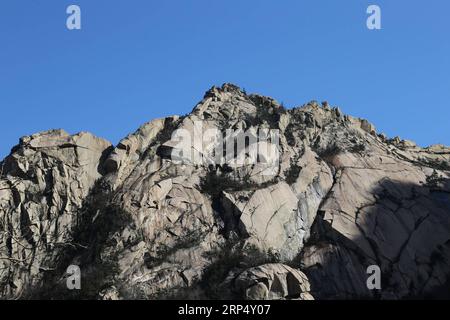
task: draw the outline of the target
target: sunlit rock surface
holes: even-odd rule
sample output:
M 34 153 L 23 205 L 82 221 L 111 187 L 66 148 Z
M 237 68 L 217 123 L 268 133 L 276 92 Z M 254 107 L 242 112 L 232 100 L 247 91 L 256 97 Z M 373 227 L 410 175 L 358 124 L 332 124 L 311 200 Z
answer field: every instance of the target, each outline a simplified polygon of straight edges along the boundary
M 412 142 L 379 134 L 370 122 L 343 114 L 339 108 L 314 102 L 288 110 L 269 97 L 248 95 L 234 85 L 226 84 L 219 88 L 212 88 L 190 114 L 154 120 L 145 124 L 114 147 L 108 142 L 87 133 L 71 135 L 61 130 L 49 131 L 22 138 L 0 165 L 0 297 L 4 299 L 56 298 L 61 299 L 305 299 L 360 299 L 445 298 L 450 296 L 450 148 L 438 145 L 422 149 Z M 217 145 L 247 134 L 251 137 L 270 130 L 278 132 L 277 144 L 258 141 L 235 147 L 232 153 L 217 162 Z M 81 270 L 82 290 L 68 290 L 66 286 L 68 265 L 78 265 Z M 375 264 L 381 268 L 381 290 L 368 290 L 366 268 Z M 247 150 L 253 146 L 265 150 L 263 163 L 253 161 Z M 179 137 L 190 135 L 191 142 L 182 144 Z

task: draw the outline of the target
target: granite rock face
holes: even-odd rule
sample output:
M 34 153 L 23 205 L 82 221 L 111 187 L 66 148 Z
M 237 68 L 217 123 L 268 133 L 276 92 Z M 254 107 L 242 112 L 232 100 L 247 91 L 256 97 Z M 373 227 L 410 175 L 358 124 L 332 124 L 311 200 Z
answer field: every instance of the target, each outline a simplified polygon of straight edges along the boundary
M 343 114 L 339 109 L 315 102 L 287 110 L 271 98 L 247 94 L 234 85 L 226 84 L 219 88 L 213 87 L 188 116 L 152 120 L 114 146 L 85 132 L 72 136 L 61 130 L 49 131 L 22 138 L 0 165 L 0 297 L 4 299 L 54 298 L 67 299 L 230 299 L 360 299 L 444 298 L 450 296 L 450 148 L 439 145 L 421 149 L 412 142 L 379 134 L 370 122 Z M 81 290 L 68 290 L 66 284 L 70 277 L 66 270 L 71 265 L 79 266 L 81 273 Z M 367 267 L 377 265 L 381 272 L 381 289 L 372 290 L 367 287 Z
M 102 177 L 102 163 L 111 146 L 109 142 L 95 137 L 88 133 L 82 133 L 72 136 L 61 130 L 54 130 L 22 138 L 19 145 L 15 147 L 1 165 L 2 174 L 0 184 L 0 295 L 5 298 L 20 298 L 38 286 L 46 274 L 53 271 L 65 248 L 77 246 L 73 241 L 73 233 L 76 232 L 79 218 L 77 214 L 90 190 L 98 179 Z
M 235 281 L 235 287 L 239 290 L 244 292 L 245 299 L 250 300 L 278 300 L 287 299 L 310 300 L 314 299 L 309 292 L 310 286 L 308 279 L 305 274 L 298 270 L 282 264 L 267 264 L 249 269 L 240 274 Z

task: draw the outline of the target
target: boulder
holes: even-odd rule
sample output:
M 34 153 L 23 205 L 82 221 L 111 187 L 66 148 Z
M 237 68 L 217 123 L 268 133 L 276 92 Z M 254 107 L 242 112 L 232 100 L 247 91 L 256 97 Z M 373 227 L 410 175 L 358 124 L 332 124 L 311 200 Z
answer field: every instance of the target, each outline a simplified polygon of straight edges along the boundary
M 261 266 L 255 267 L 247 270 L 240 274 L 235 281 L 236 290 L 243 292 L 243 297 L 248 300 L 282 300 L 286 299 L 291 300 L 315 300 L 310 293 L 310 286 L 307 276 L 300 271 L 282 264 L 267 264 Z

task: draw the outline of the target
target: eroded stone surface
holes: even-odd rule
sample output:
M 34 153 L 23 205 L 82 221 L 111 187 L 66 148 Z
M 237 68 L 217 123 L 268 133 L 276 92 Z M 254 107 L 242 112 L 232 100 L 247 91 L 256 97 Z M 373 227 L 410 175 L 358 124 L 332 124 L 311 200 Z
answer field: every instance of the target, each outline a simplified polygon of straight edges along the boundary
M 249 269 L 240 274 L 235 281 L 235 286 L 237 290 L 243 292 L 244 298 L 250 300 L 263 300 L 274 299 L 278 300 L 285 299 L 310 300 L 314 299 L 310 293 L 310 286 L 306 275 L 300 271 L 282 264 L 267 264 Z
M 5 298 L 78 298 L 99 299 L 220 298 L 240 296 L 249 299 L 317 299 L 444 297 L 449 294 L 450 250 L 450 148 L 438 145 L 423 149 L 410 141 L 378 134 L 370 122 L 343 114 L 341 110 L 324 103 L 310 102 L 302 107 L 286 110 L 273 99 L 258 95 L 248 95 L 233 85 L 227 84 L 219 88 L 212 88 L 190 114 L 151 121 L 124 139 L 114 148 L 107 142 L 86 133 L 70 135 L 59 129 L 23 138 L 0 166 L 0 297 Z M 278 161 L 254 164 L 247 149 L 238 147 L 235 155 L 214 163 L 216 147 L 220 140 L 214 135 L 202 140 L 205 134 L 196 127 L 200 121 L 204 130 L 217 130 L 227 142 L 246 134 L 254 135 L 262 130 L 279 130 L 279 144 L 275 148 Z M 79 265 L 82 271 L 83 290 L 71 293 L 65 287 L 66 267 L 71 264 Z M 382 290 L 372 291 L 366 287 L 367 266 L 379 265 L 382 272 Z M 175 132 L 184 132 L 201 144 L 181 145 Z M 246 160 L 238 164 L 235 157 Z
M 3 173 L 0 182 L 0 295 L 5 298 L 16 298 L 27 294 L 30 287 L 37 286 L 46 273 L 56 269 L 56 263 L 65 248 L 78 246 L 73 240 L 72 232 L 76 232 L 79 209 L 83 207 L 84 200 L 97 179 L 101 178 L 103 173 L 102 162 L 111 146 L 109 142 L 95 137 L 88 133 L 82 133 L 72 136 L 61 130 L 54 130 L 22 138 L 20 142 L 2 164 Z

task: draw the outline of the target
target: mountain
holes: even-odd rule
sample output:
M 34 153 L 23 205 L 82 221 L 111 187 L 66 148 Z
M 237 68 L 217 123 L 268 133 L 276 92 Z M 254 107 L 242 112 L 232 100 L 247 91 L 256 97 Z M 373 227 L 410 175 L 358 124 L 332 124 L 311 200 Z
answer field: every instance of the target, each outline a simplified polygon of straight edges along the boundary
M 288 110 L 271 98 L 248 94 L 231 84 L 209 90 L 190 114 L 153 120 L 126 137 L 116 146 L 89 133 L 70 135 L 62 130 L 51 130 L 22 138 L 0 165 L 0 298 L 8 299 L 363 299 L 447 298 L 450 293 L 450 148 L 439 145 L 422 148 L 409 141 L 378 134 L 370 122 L 343 114 L 339 108 L 313 102 Z M 81 290 L 69 290 L 67 286 L 72 274 L 67 272 L 70 265 L 80 267 Z M 370 288 L 371 270 L 380 270 L 380 288 Z

